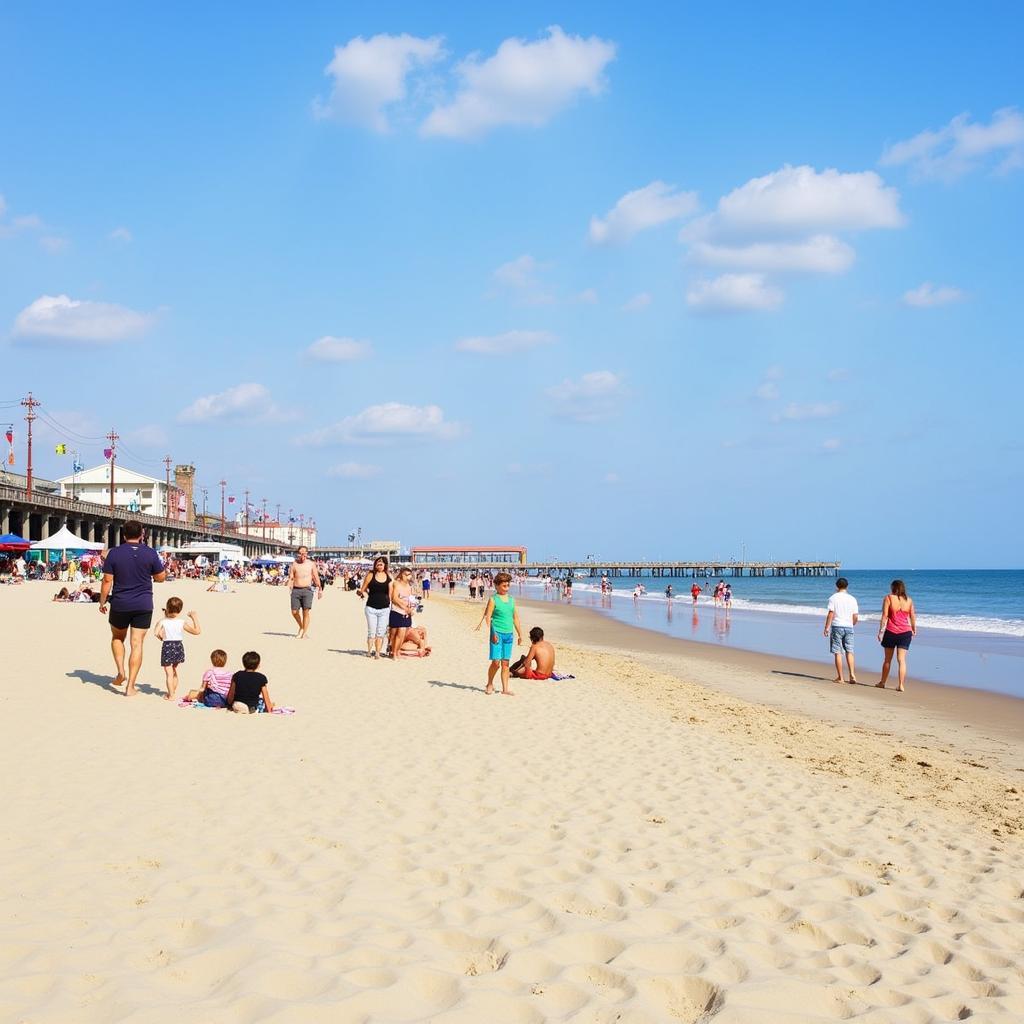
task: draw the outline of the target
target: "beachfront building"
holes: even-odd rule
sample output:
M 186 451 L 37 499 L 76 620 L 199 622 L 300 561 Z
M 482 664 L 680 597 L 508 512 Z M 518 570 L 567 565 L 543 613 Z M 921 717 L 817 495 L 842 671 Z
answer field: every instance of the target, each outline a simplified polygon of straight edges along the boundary
M 251 509 L 248 521 L 248 535 L 297 546 L 304 545 L 312 549 L 317 543 L 317 528 L 314 522 L 296 520 L 292 522 L 279 521 L 269 517 L 265 522 L 257 510 Z M 235 515 L 229 527 L 239 532 L 246 532 L 246 521 L 244 511 Z
M 525 564 L 527 560 L 527 549 L 523 547 L 478 546 L 472 547 L 436 547 L 418 546 L 410 549 L 411 560 L 412 564 L 447 564 L 452 566 L 487 563 L 506 564 L 510 566 Z
M 172 485 L 169 491 L 165 480 L 151 477 L 115 463 L 114 474 L 114 506 L 124 510 L 187 522 L 184 496 L 178 488 Z M 105 462 L 74 474 L 57 479 L 61 496 L 75 500 L 110 506 L 110 464 Z M 168 497 L 170 501 L 170 516 L 168 512 Z

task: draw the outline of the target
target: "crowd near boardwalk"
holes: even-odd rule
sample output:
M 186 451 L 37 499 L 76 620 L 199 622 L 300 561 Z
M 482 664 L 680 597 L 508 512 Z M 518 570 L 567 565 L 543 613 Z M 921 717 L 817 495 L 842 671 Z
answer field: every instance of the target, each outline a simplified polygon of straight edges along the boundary
M 17 585 L 30 578 L 82 581 L 75 591 L 63 586 L 51 599 L 58 604 L 97 603 L 108 617 L 115 674 L 112 684 L 136 696 L 146 637 L 154 619 L 154 583 L 189 578 L 208 580 L 207 594 L 234 594 L 233 583 L 286 586 L 298 639 L 310 639 L 312 606 L 324 596 L 325 587 L 336 587 L 365 602 L 366 656 L 376 661 L 429 657 L 433 651 L 426 625 L 418 620 L 433 589 L 454 597 L 461 586 L 471 602 L 483 603 L 477 631 L 487 622 L 487 667 L 482 690 L 491 695 L 500 678 L 500 694 L 512 696 L 511 679 L 544 680 L 559 678 L 554 669 L 554 649 L 538 626 L 530 630 L 530 650 L 513 662 L 514 647 L 523 643 L 523 632 L 512 588 L 536 584 L 546 596 L 572 601 L 572 575 L 528 577 L 524 571 L 490 573 L 471 570 L 429 571 L 402 563 L 395 572 L 385 556 L 376 556 L 371 565 L 312 559 L 304 546 L 287 568 L 181 560 L 169 551 L 164 559 L 147 545 L 141 524 L 130 520 L 123 529 L 123 543 L 101 555 L 93 567 L 70 560 L 59 563 L 24 562 L 24 570 L 10 558 L 0 579 Z M 894 579 L 883 600 L 877 638 L 885 656 L 876 687 L 885 690 L 896 660 L 897 692 L 904 693 L 907 685 L 907 653 L 917 630 L 917 610 L 901 579 Z M 186 637 L 201 635 L 199 613 L 174 596 L 166 599 L 154 633 L 161 642 L 160 663 L 165 675 L 166 700 L 177 698 L 186 657 Z M 846 578 L 840 577 L 829 601 L 824 630 L 835 669 L 834 681 L 856 684 L 855 634 L 861 611 Z M 225 651 L 215 648 L 199 687 L 187 689 L 186 702 L 226 708 L 234 674 L 255 669 L 232 669 Z M 699 601 L 706 599 L 725 612 L 726 631 L 732 604 L 732 585 L 720 579 L 716 584 L 689 585 L 696 631 Z M 229 702 L 256 712 L 274 707 L 248 677 L 241 679 L 244 699 Z M 614 589 L 612 580 L 605 577 L 586 591 L 600 590 L 602 608 L 630 592 Z M 634 603 L 648 597 L 645 585 L 638 581 L 632 591 Z M 671 622 L 674 593 L 671 583 L 665 587 L 668 618 Z M 93 571 L 102 582 L 89 587 Z

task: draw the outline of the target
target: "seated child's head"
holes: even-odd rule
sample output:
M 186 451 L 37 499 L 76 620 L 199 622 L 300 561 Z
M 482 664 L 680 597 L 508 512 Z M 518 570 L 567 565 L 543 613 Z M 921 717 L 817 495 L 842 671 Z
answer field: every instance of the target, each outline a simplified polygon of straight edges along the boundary
M 183 610 L 183 601 L 177 597 L 171 597 L 166 601 L 165 611 L 168 616 L 172 617 L 177 615 Z
M 227 656 L 226 652 L 220 649 L 216 649 L 210 654 L 211 663 L 214 667 L 223 668 L 227 663 Z
M 243 668 L 247 671 L 254 671 L 259 668 L 261 661 L 260 655 L 256 652 L 252 651 L 248 651 L 243 654 L 242 659 Z
M 538 627 L 534 627 L 530 630 L 529 635 L 531 642 L 536 643 L 544 639 L 544 632 L 542 628 Z

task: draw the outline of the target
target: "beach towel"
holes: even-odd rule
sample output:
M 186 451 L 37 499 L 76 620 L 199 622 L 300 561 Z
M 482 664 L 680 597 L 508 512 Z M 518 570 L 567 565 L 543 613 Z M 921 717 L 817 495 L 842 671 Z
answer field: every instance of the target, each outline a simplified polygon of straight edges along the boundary
M 205 710 L 215 710 L 225 711 L 229 709 L 225 708 L 212 708 L 208 707 L 201 702 L 190 702 L 182 698 L 177 701 L 178 708 L 197 708 Z M 292 715 L 296 713 L 295 707 L 285 707 L 279 706 L 274 708 L 269 714 L 278 715 Z
M 551 680 L 555 681 L 572 680 L 576 678 L 573 674 L 566 674 L 554 672 L 551 675 Z

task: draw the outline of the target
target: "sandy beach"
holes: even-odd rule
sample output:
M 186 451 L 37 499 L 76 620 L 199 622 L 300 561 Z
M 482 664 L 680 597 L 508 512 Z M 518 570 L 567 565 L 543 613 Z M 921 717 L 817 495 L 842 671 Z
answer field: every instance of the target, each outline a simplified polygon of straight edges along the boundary
M 869 1024 L 1024 1020 L 1024 887 L 1020 871 L 1024 822 L 1024 701 L 912 682 L 906 695 L 827 683 L 828 666 L 692 646 L 566 608 L 522 604 L 523 625 L 543 624 L 574 681 L 516 684 L 517 697 L 484 696 L 485 638 L 472 632 L 482 607 L 434 596 L 418 621 L 429 628 L 434 656 L 391 663 L 366 660 L 361 602 L 334 587 L 315 608 L 312 639 L 295 641 L 285 590 L 251 585 L 221 595 L 187 581 L 157 587 L 158 602 L 175 593 L 200 614 L 204 635 L 188 640 L 184 680 L 196 684 L 213 647 L 224 647 L 236 669 L 244 649 L 260 650 L 275 702 L 297 708 L 295 716 L 238 716 L 166 703 L 157 641 L 149 637 L 139 697 L 129 700 L 110 687 L 109 633 L 95 606 L 51 605 L 55 584 L 0 588 L 6 635 L 3 766 L 9 785 L 0 857 L 3 879 L 0 1020 L 37 1024 L 197 1022 L 431 1022 L 485 1024 L 697 1022 L 779 1024 L 850 1020 Z

